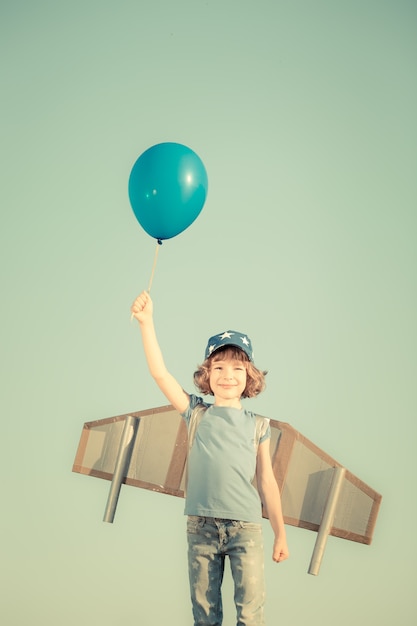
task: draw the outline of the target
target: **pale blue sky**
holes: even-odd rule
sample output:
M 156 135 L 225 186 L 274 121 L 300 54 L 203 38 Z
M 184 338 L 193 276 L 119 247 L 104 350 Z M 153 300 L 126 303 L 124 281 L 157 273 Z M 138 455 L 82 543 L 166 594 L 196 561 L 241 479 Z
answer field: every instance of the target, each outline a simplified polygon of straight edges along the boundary
M 319 577 L 306 574 L 316 534 L 288 526 L 291 560 L 278 566 L 269 561 L 272 534 L 266 521 L 267 624 L 415 626 L 416 620 L 415 445 L 416 433 L 416 241 L 417 159 L 416 2 L 404 0 L 191 1 L 93 0 L 54 1 L 3 0 L 0 5 L 1 121 L 1 225 L 2 315 L 1 474 L 2 480 L 0 621 L 8 626 L 60 626 L 192 624 L 188 595 L 182 500 L 124 486 L 114 525 L 101 522 L 110 483 L 70 472 L 84 422 L 167 404 L 147 374 L 137 328 L 129 320 L 130 301 L 148 284 L 155 243 L 138 225 L 128 203 L 127 184 L 131 166 L 143 150 L 162 141 L 177 141 L 193 148 L 204 161 L 209 177 L 209 195 L 202 213 L 190 228 L 162 246 L 152 289 L 160 339 L 169 367 L 185 387 L 192 392 L 192 374 L 210 335 L 227 327 L 242 329 L 252 338 L 259 367 L 269 369 L 267 391 L 249 405 L 263 415 L 288 422 L 384 496 L 371 547 L 330 537 Z M 230 577 L 225 580 L 225 626 L 234 626 Z

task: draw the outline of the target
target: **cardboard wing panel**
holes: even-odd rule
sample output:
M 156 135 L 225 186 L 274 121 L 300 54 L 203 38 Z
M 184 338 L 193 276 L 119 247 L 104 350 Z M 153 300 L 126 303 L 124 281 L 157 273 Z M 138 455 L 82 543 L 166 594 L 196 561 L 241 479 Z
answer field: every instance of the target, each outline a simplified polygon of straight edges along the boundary
M 342 467 L 340 463 L 323 451 L 288 424 L 271 420 L 271 429 L 280 428 L 281 434 L 278 444 L 274 447 L 271 441 L 271 453 L 274 472 L 281 491 L 283 511 L 286 523 L 316 531 L 319 529 L 333 476 L 333 468 Z M 381 496 L 353 474 L 347 470 L 338 502 L 331 534 L 335 536 L 367 544 L 371 542 L 381 500 Z
M 129 414 L 140 419 L 127 472 L 123 482 L 126 484 L 176 496 L 183 497 L 182 484 L 187 452 L 187 433 L 185 425 L 179 414 L 170 406 L 146 411 L 137 412 Z M 85 422 L 72 471 L 108 480 L 112 479 L 126 415 L 113 417 L 86 423 Z
M 287 423 L 271 419 L 271 457 L 274 473 L 281 492 L 285 523 L 315 531 L 319 528 L 330 487 L 334 468 L 341 465 Z M 153 409 L 129 414 L 139 419 L 139 423 L 128 468 L 124 480 L 126 484 L 180 497 L 184 496 L 185 469 L 187 450 L 187 432 L 182 417 L 169 405 Z M 371 543 L 374 528 L 381 499 L 380 495 L 347 470 L 337 507 L 331 535 L 367 544 Z M 73 471 L 108 480 L 112 479 L 126 415 L 85 423 L 73 466 Z

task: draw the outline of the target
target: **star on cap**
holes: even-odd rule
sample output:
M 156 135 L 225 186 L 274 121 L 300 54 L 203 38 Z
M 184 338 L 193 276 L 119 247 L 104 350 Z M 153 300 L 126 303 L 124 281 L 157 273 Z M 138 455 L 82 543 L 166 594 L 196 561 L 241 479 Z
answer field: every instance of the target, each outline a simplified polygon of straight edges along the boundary
M 205 359 L 209 358 L 215 351 L 221 348 L 229 346 L 235 346 L 244 351 L 250 360 L 253 362 L 253 351 L 250 339 L 247 335 L 243 335 L 237 331 L 227 330 L 222 333 L 217 334 L 209 338 L 205 352 Z

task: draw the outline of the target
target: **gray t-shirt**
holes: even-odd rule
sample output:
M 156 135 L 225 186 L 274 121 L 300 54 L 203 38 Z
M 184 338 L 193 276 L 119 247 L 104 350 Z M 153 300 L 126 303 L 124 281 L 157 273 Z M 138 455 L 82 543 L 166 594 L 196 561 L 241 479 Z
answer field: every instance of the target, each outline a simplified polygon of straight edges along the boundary
M 228 407 L 220 407 L 204 403 L 200 397 L 191 394 L 189 406 L 183 417 L 188 427 L 193 409 L 196 405 L 201 403 L 208 407 L 204 413 L 195 433 L 195 438 L 188 459 L 188 479 L 185 514 L 228 519 L 259 523 L 262 518 L 261 504 L 258 492 L 252 482 L 256 472 L 256 457 L 257 451 L 255 443 L 256 415 L 250 411 Z M 270 437 L 269 421 L 265 418 L 265 428 L 260 443 Z

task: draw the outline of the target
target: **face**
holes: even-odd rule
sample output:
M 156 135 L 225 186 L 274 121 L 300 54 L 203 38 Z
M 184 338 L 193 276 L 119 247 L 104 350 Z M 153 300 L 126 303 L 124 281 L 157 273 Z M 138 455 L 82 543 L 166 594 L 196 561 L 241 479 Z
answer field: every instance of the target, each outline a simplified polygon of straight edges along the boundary
M 210 386 L 215 398 L 215 404 L 221 403 L 232 406 L 240 406 L 240 399 L 246 387 L 247 373 L 246 367 L 244 362 L 238 360 L 227 358 L 213 361 L 210 370 Z

